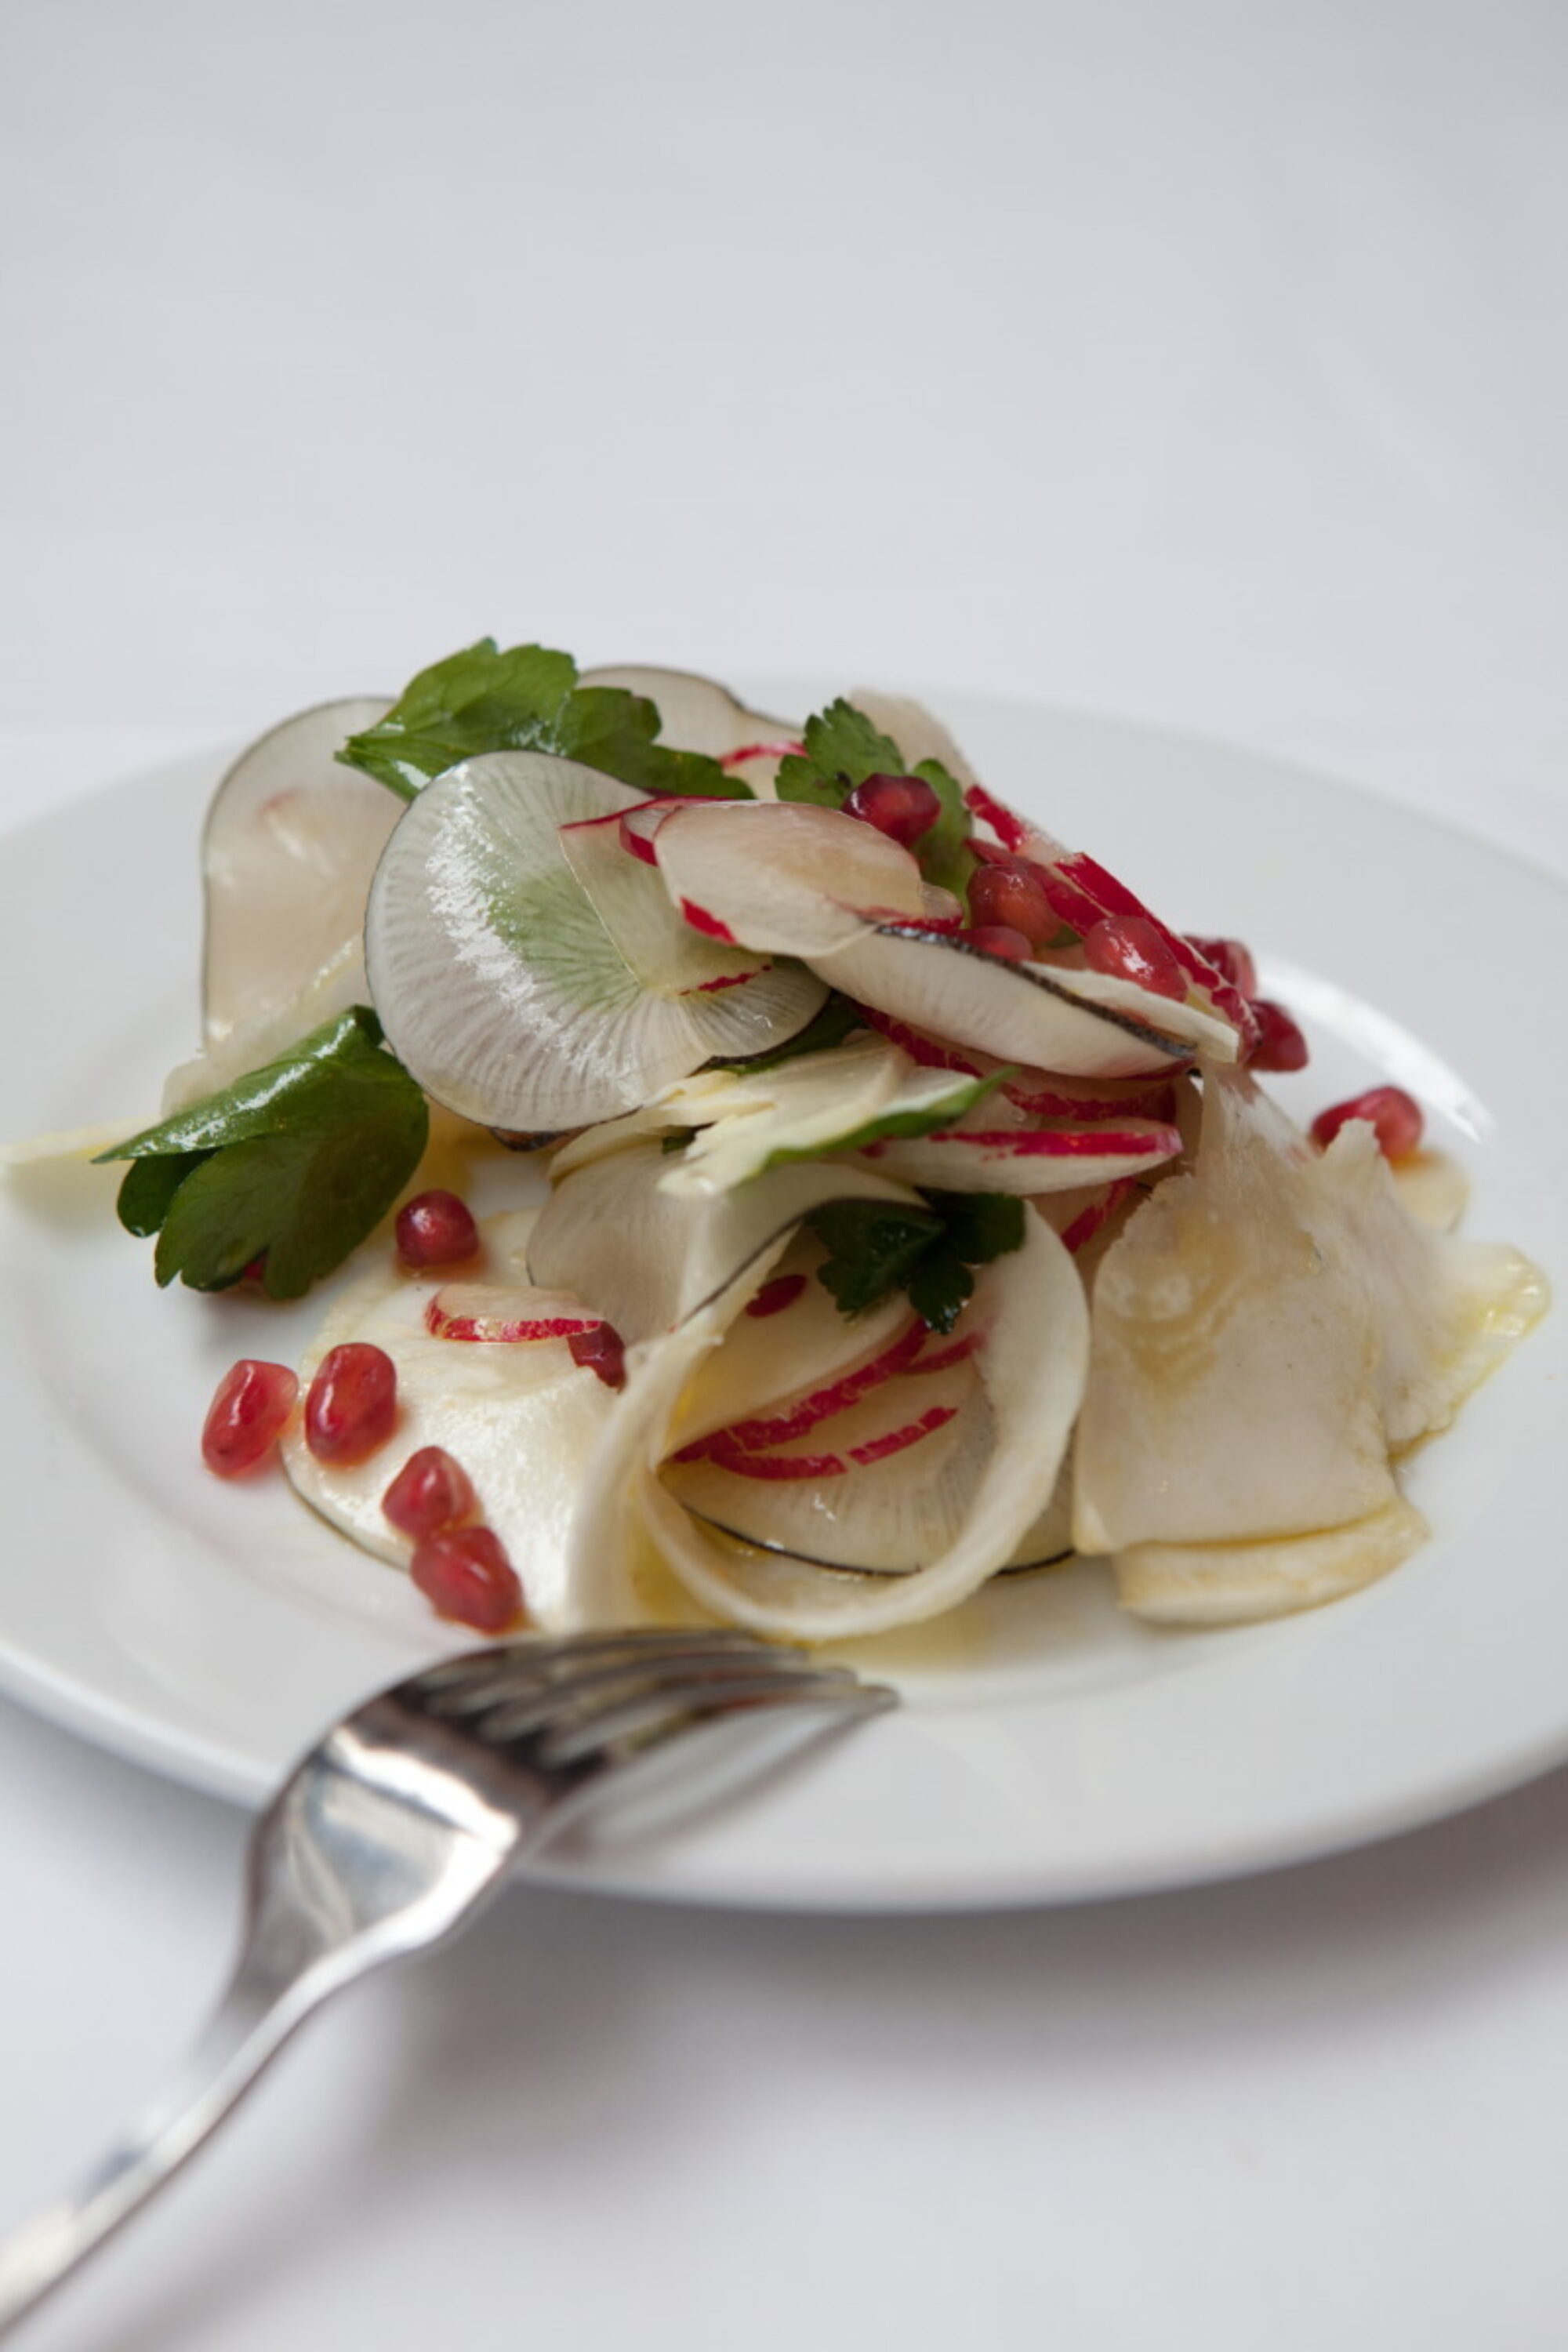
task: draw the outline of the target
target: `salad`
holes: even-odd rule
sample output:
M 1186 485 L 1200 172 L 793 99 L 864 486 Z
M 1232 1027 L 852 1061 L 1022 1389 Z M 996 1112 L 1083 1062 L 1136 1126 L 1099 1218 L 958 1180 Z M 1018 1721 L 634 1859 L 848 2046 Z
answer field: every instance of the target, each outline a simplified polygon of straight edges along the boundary
M 1123 1609 L 1170 1626 L 1247 1622 L 1333 1600 L 1394 1568 L 1426 1534 L 1399 1470 L 1545 1308 L 1542 1276 L 1513 1248 L 1459 1238 L 1463 1174 L 1422 1143 L 1420 1106 L 1390 1086 L 1326 1108 L 1304 1134 L 1268 1094 L 1266 1077 L 1307 1065 L 1307 1040 L 1237 939 L 1186 936 L 1100 864 L 1014 812 L 919 705 L 858 690 L 797 725 L 754 712 L 713 681 L 653 668 L 580 672 L 563 653 L 485 641 L 420 673 L 398 698 L 333 702 L 289 719 L 241 755 L 215 793 L 202 845 L 206 908 L 201 1051 L 172 1074 L 156 1125 L 94 1140 L 123 1169 L 120 1222 L 153 1244 L 156 1280 L 292 1299 L 332 1276 L 322 1323 L 300 1364 L 241 1358 L 212 1402 L 202 1453 L 221 1477 L 280 1465 L 305 1504 L 413 1580 L 442 1617 L 492 1633 L 711 1617 L 806 1642 L 875 1634 L 952 1611 L 993 1578 L 1084 1556 L 1106 1559 Z

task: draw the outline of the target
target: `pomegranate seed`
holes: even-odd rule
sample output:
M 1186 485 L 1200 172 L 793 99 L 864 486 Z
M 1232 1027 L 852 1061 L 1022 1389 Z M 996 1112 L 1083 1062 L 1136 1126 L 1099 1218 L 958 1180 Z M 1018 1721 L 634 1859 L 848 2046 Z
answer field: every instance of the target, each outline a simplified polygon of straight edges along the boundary
M 411 1537 L 422 1538 L 455 1525 L 474 1512 L 476 1496 L 467 1474 L 454 1457 L 439 1446 L 430 1445 L 416 1450 L 389 1486 L 383 1498 L 383 1512 L 392 1525 Z
M 217 1388 L 205 1423 L 201 1443 L 202 1457 L 208 1469 L 220 1477 L 233 1477 L 252 1469 L 270 1453 L 289 1416 L 298 1392 L 298 1378 L 289 1368 L 265 1360 L 241 1360 L 226 1373 Z
M 624 1341 L 610 1323 L 603 1322 L 590 1329 L 571 1335 L 566 1343 L 574 1363 L 590 1370 L 610 1388 L 618 1389 L 625 1385 L 626 1375 Z
M 743 1310 L 749 1318 L 763 1318 L 788 1308 L 805 1292 L 808 1278 L 800 1273 L 778 1276 L 763 1285 Z
M 459 1529 L 444 1529 L 427 1537 L 416 1546 L 411 1563 L 412 1580 L 441 1617 L 490 1633 L 500 1633 L 520 1622 L 524 1614 L 521 1586 L 500 1542 L 490 1529 L 483 1526 Z
M 396 1216 L 395 1232 L 397 1253 L 404 1265 L 414 1270 L 456 1264 L 472 1258 L 479 1249 L 479 1237 L 473 1216 L 460 1197 L 447 1191 L 431 1189 L 408 1201 Z
M 1036 948 L 1054 935 L 1059 927 L 1037 873 L 1022 858 L 1011 857 L 982 866 L 971 878 L 967 894 L 973 920 L 977 926 L 1010 928 L 1026 937 Z
M 308 1448 L 319 1461 L 350 1465 L 369 1457 L 391 1434 L 396 1416 L 396 1379 L 395 1364 L 384 1350 L 369 1343 L 350 1342 L 331 1349 L 311 1381 L 305 1406 L 305 1434 Z
M 1401 1158 L 1417 1149 L 1424 1132 L 1424 1117 L 1419 1104 L 1406 1091 L 1391 1086 L 1383 1086 L 1324 1109 L 1312 1123 L 1310 1132 L 1313 1141 L 1325 1148 L 1349 1121 L 1361 1118 L 1373 1125 L 1381 1150 L 1391 1159 Z
M 1023 932 L 1008 925 L 986 924 L 969 927 L 957 935 L 972 946 L 990 955 L 1012 961 L 1030 960 L 1034 952 L 1033 943 Z
M 1188 943 L 1246 998 L 1255 1000 L 1258 991 L 1258 975 L 1251 952 L 1243 942 L 1232 939 L 1189 936 Z
M 1305 1036 L 1290 1014 L 1279 1003 L 1258 998 L 1251 1006 L 1258 1026 L 1258 1040 L 1248 1059 L 1250 1066 L 1264 1072 L 1289 1072 L 1305 1067 L 1310 1055 Z
M 1174 953 L 1152 922 L 1140 916 L 1111 915 L 1101 918 L 1086 934 L 1083 943 L 1085 961 L 1091 970 L 1135 982 L 1149 992 L 1172 1000 L 1184 1000 L 1187 982 Z
M 843 803 L 845 813 L 866 823 L 908 848 L 925 835 L 941 816 L 941 802 L 932 786 L 916 776 L 877 773 L 853 788 Z

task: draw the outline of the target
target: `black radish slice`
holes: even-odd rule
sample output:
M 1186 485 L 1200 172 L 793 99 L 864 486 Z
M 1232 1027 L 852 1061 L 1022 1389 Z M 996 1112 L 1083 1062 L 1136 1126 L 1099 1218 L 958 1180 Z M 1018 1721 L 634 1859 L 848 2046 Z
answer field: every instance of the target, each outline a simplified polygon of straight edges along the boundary
M 760 1051 L 795 1034 L 821 1003 L 823 985 L 796 966 L 778 965 L 739 985 L 713 989 L 710 948 L 673 924 L 659 988 L 647 986 L 610 935 L 566 860 L 559 829 L 641 804 L 645 797 L 597 771 L 536 752 L 507 751 L 468 760 L 431 782 L 405 810 L 375 872 L 366 919 L 366 961 L 372 995 L 393 1049 L 433 1097 L 482 1125 L 515 1131 L 559 1130 L 616 1116 L 710 1058 Z M 628 856 L 629 876 L 648 873 Z
M 356 958 L 370 880 L 403 805 L 386 788 L 334 759 L 350 734 L 374 725 L 389 706 L 385 698 L 355 698 L 317 706 L 286 719 L 249 747 L 226 772 L 209 806 L 201 848 L 205 901 L 203 1021 L 208 1043 L 294 997 L 349 946 Z

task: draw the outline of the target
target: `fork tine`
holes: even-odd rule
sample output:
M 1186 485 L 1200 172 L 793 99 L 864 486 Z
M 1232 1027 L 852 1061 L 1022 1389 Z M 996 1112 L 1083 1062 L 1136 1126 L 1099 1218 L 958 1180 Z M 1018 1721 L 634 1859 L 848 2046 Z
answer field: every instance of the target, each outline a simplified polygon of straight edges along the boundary
M 525 1699 L 536 1694 L 586 1687 L 595 1677 L 634 1671 L 644 1674 L 689 1663 L 759 1660 L 773 1656 L 797 1656 L 802 1654 L 725 1629 L 688 1628 L 677 1639 L 651 1644 L 636 1635 L 586 1637 L 568 1649 L 553 1643 L 526 1654 L 480 1655 L 465 1681 L 442 1686 L 426 1702 L 432 1713 L 449 1717 L 480 1716 L 510 1698 Z
M 626 1656 L 515 1695 L 505 1694 L 493 1711 L 478 1715 L 472 1726 L 478 1737 L 496 1744 L 520 1738 L 556 1723 L 563 1728 L 595 1720 L 617 1706 L 683 1692 L 699 1693 L 740 1681 L 772 1684 L 814 1671 L 828 1681 L 854 1681 L 852 1670 L 840 1666 L 811 1668 L 803 1654 L 758 1643 L 755 1653 L 692 1648 L 646 1660 Z
M 510 1675 L 528 1685 L 547 1677 L 556 1679 L 577 1666 L 616 1656 L 654 1656 L 695 1649 L 765 1653 L 778 1646 L 740 1628 L 694 1625 L 670 1628 L 628 1629 L 546 1639 L 532 1635 L 465 1653 L 423 1670 L 402 1687 L 424 1699 L 437 1712 L 463 1712 L 470 1693 L 497 1691 Z
M 800 1667 L 792 1672 L 651 1685 L 636 1696 L 599 1708 L 585 1718 L 546 1730 L 540 1740 L 540 1758 L 547 1769 L 574 1764 L 598 1753 L 610 1759 L 618 1752 L 641 1754 L 700 1723 L 770 1708 L 813 1706 L 849 1713 L 875 1713 L 897 1703 L 897 1694 L 887 1685 L 866 1684 L 847 1669 Z

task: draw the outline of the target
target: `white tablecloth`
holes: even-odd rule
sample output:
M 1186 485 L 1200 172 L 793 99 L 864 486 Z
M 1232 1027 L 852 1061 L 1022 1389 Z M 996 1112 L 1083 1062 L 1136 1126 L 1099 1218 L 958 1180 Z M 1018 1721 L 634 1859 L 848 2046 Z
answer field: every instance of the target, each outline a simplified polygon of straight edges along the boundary
M 276 0 L 268 8 L 13 0 L 0 47 L 0 819 L 52 808 L 115 774 L 330 694 L 382 687 L 475 634 L 540 635 L 583 656 L 952 687 L 1094 707 L 1313 760 L 1568 872 L 1568 20 L 1553 0 L 1256 4 L 665 0 L 661 5 Z M 1568 1776 L 1342 1861 L 1233 1886 L 1058 1915 L 922 1922 L 725 1917 L 523 1891 L 444 1959 L 369 1989 L 308 2037 L 221 2147 L 34 2328 L 39 2350 L 557 2345 L 1016 2346 L 1542 2352 L 1563 2340 L 1561 2187 L 1568 2159 Z M 0 1707 L 0 2221 L 67 2178 L 185 2039 L 226 1954 L 244 1827 L 239 1816 Z

